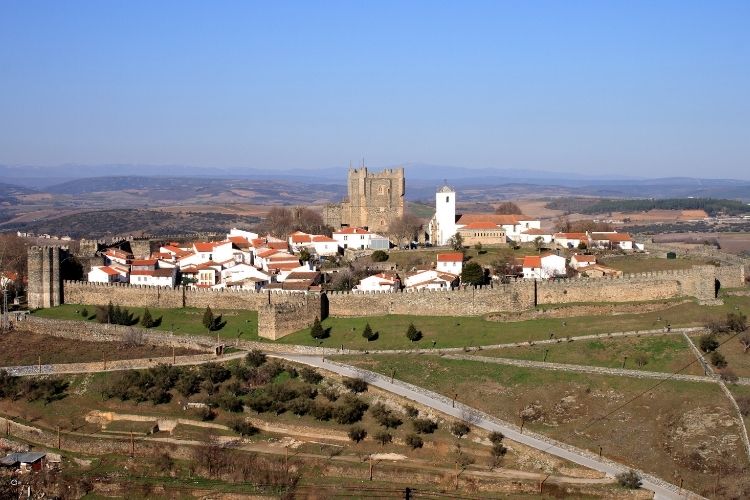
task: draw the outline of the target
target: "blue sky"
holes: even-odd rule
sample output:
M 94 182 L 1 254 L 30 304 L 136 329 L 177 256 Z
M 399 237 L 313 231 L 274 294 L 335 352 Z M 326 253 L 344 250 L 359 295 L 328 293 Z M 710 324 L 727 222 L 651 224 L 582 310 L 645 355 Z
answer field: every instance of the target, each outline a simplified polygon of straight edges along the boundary
M 750 2 L 633 1 L 349 2 L 214 2 L 0 1 L 0 164 L 128 163 L 267 168 L 316 168 L 343 165 L 363 157 L 374 167 L 410 162 L 471 167 L 519 168 L 599 174 L 750 178 Z

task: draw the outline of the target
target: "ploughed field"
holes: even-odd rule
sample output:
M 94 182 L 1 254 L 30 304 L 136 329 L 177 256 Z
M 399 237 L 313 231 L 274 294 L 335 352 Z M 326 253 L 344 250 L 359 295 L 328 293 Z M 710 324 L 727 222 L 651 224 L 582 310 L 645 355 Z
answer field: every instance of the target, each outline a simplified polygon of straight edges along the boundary
M 163 357 L 197 354 L 203 353 L 193 349 L 164 347 L 146 343 L 106 342 L 107 343 L 75 340 L 35 333 L 31 331 L 19 330 L 0 335 L 0 366 L 15 366 L 43 364 L 94 362 L 105 360 L 132 359 Z

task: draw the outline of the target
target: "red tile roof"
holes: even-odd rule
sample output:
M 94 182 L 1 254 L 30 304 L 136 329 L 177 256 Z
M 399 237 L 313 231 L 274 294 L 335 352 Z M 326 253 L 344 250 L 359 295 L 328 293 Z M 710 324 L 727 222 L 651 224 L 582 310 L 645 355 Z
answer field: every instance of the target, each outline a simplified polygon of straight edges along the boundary
M 475 222 L 472 222 L 458 229 L 472 229 L 476 230 L 483 229 L 499 229 L 498 224 L 492 222 L 486 221 L 479 221 Z
M 346 227 L 348 228 L 344 228 L 339 231 L 334 232 L 334 234 L 371 234 L 370 232 L 362 228 L 356 227 Z
M 521 220 L 532 220 L 523 215 L 487 214 L 489 213 L 469 213 L 467 214 L 461 214 L 457 216 L 456 224 L 462 225 L 466 225 L 477 222 L 487 223 L 488 221 L 498 225 L 514 225 L 519 224 Z
M 452 253 L 442 253 L 437 255 L 437 262 L 463 262 L 464 258 L 463 254 L 459 252 Z
M 576 258 L 574 259 L 578 262 L 591 262 L 595 263 L 596 261 L 596 256 L 592 255 L 586 255 L 576 254 L 571 258 Z
M 137 270 L 131 272 L 131 276 L 142 276 L 163 277 L 172 277 L 172 269 L 157 269 L 155 270 Z
M 338 242 L 334 239 L 323 235 L 317 235 L 313 237 L 313 242 L 316 243 L 336 243 Z
M 215 246 L 213 242 L 194 242 L 194 247 L 197 252 L 209 252 L 213 251 L 214 247 Z
M 547 231 L 540 229 L 532 228 L 522 232 L 522 234 L 535 235 L 547 235 L 552 234 L 548 231 Z
M 108 266 L 103 266 L 98 268 L 100 270 L 110 276 L 118 276 L 119 274 L 117 271 Z
M 567 233 L 563 232 L 554 233 L 554 237 L 557 239 L 561 238 L 564 239 L 575 239 L 582 240 L 587 239 L 587 234 L 579 232 L 571 232 Z
M 270 248 L 280 250 L 285 250 L 289 247 L 286 241 L 276 242 L 272 241 L 267 243 L 267 246 Z
M 240 248 L 248 248 L 251 246 L 250 243 L 246 237 L 245 237 L 233 236 L 235 237 L 230 237 L 229 240 L 235 245 Z
M 525 256 L 523 262 L 523 267 L 526 268 L 541 268 L 541 256 Z
M 131 261 L 131 266 L 154 266 L 158 263 L 156 259 L 137 259 Z

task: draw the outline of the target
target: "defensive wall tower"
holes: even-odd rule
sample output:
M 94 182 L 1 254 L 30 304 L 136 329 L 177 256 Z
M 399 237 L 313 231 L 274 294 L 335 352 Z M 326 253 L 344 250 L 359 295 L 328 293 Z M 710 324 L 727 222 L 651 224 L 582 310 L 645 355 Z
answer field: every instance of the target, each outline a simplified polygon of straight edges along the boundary
M 33 246 L 28 249 L 28 284 L 27 301 L 30 309 L 54 307 L 63 303 L 63 290 L 60 269 L 63 260 L 61 256 L 67 254 L 65 250 L 55 246 Z

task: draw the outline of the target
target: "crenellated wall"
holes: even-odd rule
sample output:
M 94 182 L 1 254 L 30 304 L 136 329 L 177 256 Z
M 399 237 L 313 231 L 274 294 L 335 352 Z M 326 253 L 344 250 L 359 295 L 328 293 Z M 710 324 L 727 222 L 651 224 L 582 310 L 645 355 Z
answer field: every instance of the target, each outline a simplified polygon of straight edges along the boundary
M 300 297 L 301 301 L 297 303 L 280 303 L 263 306 L 258 312 L 258 333 L 259 337 L 275 340 L 300 330 L 311 326 L 316 318 L 321 319 L 321 294 L 307 294 Z

